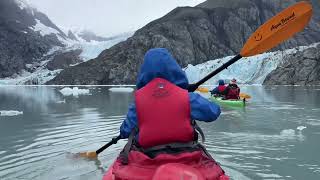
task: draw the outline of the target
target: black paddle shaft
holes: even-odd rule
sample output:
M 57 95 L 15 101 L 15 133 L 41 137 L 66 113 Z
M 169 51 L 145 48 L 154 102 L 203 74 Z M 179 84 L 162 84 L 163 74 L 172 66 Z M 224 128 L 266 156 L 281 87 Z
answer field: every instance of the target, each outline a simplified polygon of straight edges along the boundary
M 119 136 L 118 136 L 114 138 L 112 138 L 112 140 L 108 143 L 96 151 L 96 154 L 99 154 L 100 153 L 107 148 L 112 145 L 117 143 L 121 138 L 120 134 Z
M 230 66 L 231 65 L 243 57 L 240 54 L 236 56 L 224 64 L 214 71 L 209 74 L 198 82 L 194 84 L 190 84 L 188 88 L 189 93 L 190 92 L 193 92 L 202 84 L 214 76 Z

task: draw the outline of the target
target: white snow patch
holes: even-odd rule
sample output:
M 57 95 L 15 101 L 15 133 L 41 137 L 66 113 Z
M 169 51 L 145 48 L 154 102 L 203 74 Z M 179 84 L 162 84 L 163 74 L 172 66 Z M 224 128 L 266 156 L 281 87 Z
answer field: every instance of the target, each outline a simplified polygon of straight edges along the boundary
M 30 8 L 31 4 L 29 0 L 15 0 L 15 1 L 21 10 L 25 9 Z
M 25 31 L 21 31 L 22 33 L 27 34 L 29 32 Z
M 55 29 L 47 26 L 41 23 L 40 20 L 36 19 L 37 24 L 31 28 L 33 29 L 33 30 L 37 32 L 41 32 L 39 33 L 43 36 L 51 34 L 59 34 L 59 32 Z
M 72 88 L 66 87 L 67 88 L 63 88 L 63 89 L 59 91 L 65 96 L 69 96 L 74 95 L 72 96 L 84 95 L 88 95 L 90 93 L 89 89 L 80 89 L 77 87 Z
M 306 126 L 299 126 L 298 125 L 297 130 L 301 131 L 307 128 Z
M 24 113 L 22 111 L 8 110 L 6 111 L 0 111 L 0 116 L 14 116 L 21 115 Z
M 134 91 L 134 89 L 133 88 L 125 87 L 121 87 L 117 88 L 110 88 L 109 91 L 114 92 L 125 92 L 130 93 Z

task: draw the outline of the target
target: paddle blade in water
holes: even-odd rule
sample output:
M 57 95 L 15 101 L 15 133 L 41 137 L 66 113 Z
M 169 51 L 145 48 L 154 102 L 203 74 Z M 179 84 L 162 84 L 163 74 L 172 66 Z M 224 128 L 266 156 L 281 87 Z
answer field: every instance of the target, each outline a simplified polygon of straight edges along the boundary
M 284 10 L 269 20 L 254 32 L 252 36 L 248 40 L 244 46 L 240 53 L 242 57 L 246 57 L 256 55 L 265 52 L 291 37 L 298 32 L 302 31 L 307 24 L 310 20 L 312 15 L 312 7 L 310 3 L 302 1 L 295 4 Z
M 240 93 L 240 95 L 239 95 L 241 99 L 250 99 L 252 97 L 249 95 L 244 93 Z
M 97 153 L 95 152 L 80 152 L 82 153 L 78 153 L 77 152 L 76 157 L 80 157 L 92 159 L 96 159 L 97 157 Z

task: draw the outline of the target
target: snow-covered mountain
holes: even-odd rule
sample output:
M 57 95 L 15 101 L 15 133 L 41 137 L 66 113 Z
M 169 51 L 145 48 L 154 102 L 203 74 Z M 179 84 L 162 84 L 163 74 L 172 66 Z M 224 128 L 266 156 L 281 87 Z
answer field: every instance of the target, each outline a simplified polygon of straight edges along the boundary
M 21 70 L 17 73 L 11 76 L 4 78 L 0 78 L 0 85 L 21 85 L 25 84 L 30 85 L 35 85 L 44 84 L 55 77 L 65 68 L 69 66 L 73 66 L 97 57 L 103 50 L 107 49 L 116 44 L 122 41 L 124 41 L 134 33 L 127 33 L 115 37 L 110 38 L 110 40 L 98 42 L 99 41 L 93 41 L 89 42 L 83 41 L 76 41 L 68 38 L 60 42 L 64 44 L 64 47 L 56 47 L 46 54 L 42 56 L 43 61 L 30 63 L 25 65 L 25 68 Z
M 1 0 L 0 3 L 0 73 L 0 78 L 3 78 L 11 76 L 26 68 L 26 64 L 32 63 L 41 61 L 42 56 L 48 53 L 54 47 L 64 47 L 60 40 L 66 39 L 66 35 L 54 24 L 50 20 L 46 15 L 33 8 L 24 0 Z
M 133 36 L 127 40 L 116 45 L 102 52 L 98 57 L 83 64 L 66 69 L 50 82 L 48 84 L 134 84 L 145 53 L 151 48 L 167 48 L 173 55 L 181 66 L 185 67 L 189 64 L 200 64 L 212 59 L 220 58 L 238 53 L 252 33 L 262 24 L 277 13 L 300 0 L 208 0 L 197 7 L 179 7 L 173 10 L 164 16 L 148 24 L 135 32 Z M 292 38 L 271 50 L 284 50 L 301 46 L 306 46 L 320 41 L 320 25 L 317 21 L 319 15 L 315 13 L 309 24 L 303 32 L 297 34 Z
M 121 41 L 125 40 L 133 34 L 128 33 L 118 36 L 105 38 L 88 31 L 78 31 L 74 32 L 60 28 L 51 21 L 46 15 L 35 8 L 26 0 L 1 0 L 0 5 L 0 84 L 43 84 L 47 81 L 53 78 L 63 69 L 73 64 L 77 64 L 97 57 L 102 51 Z
M 309 46 L 302 46 L 295 48 L 282 51 L 278 51 L 266 53 L 250 57 L 243 58 L 232 65 L 227 69 L 224 70 L 220 73 L 206 82 L 205 84 L 210 85 L 215 85 L 220 78 L 227 81 L 236 78 L 239 83 L 246 84 L 263 84 L 267 76 L 272 72 L 281 66 L 287 58 L 295 54 L 307 51 L 316 47 L 320 44 L 316 43 Z M 230 60 L 234 56 L 229 56 L 219 59 L 213 60 L 200 64 L 194 66 L 190 64 L 184 69 L 190 82 L 191 83 L 195 83 L 225 63 Z

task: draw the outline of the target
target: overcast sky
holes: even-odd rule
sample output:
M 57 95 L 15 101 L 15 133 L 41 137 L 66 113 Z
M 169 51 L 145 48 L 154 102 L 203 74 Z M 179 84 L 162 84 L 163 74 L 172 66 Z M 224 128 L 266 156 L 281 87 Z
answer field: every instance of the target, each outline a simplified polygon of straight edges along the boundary
M 87 29 L 97 33 L 98 34 L 108 36 L 115 35 L 121 33 L 134 31 L 142 27 L 151 21 L 163 16 L 176 7 L 181 6 L 194 6 L 204 1 L 205 0 L 28 0 L 32 5 L 49 16 L 50 19 L 59 26 L 68 28 L 77 27 Z

